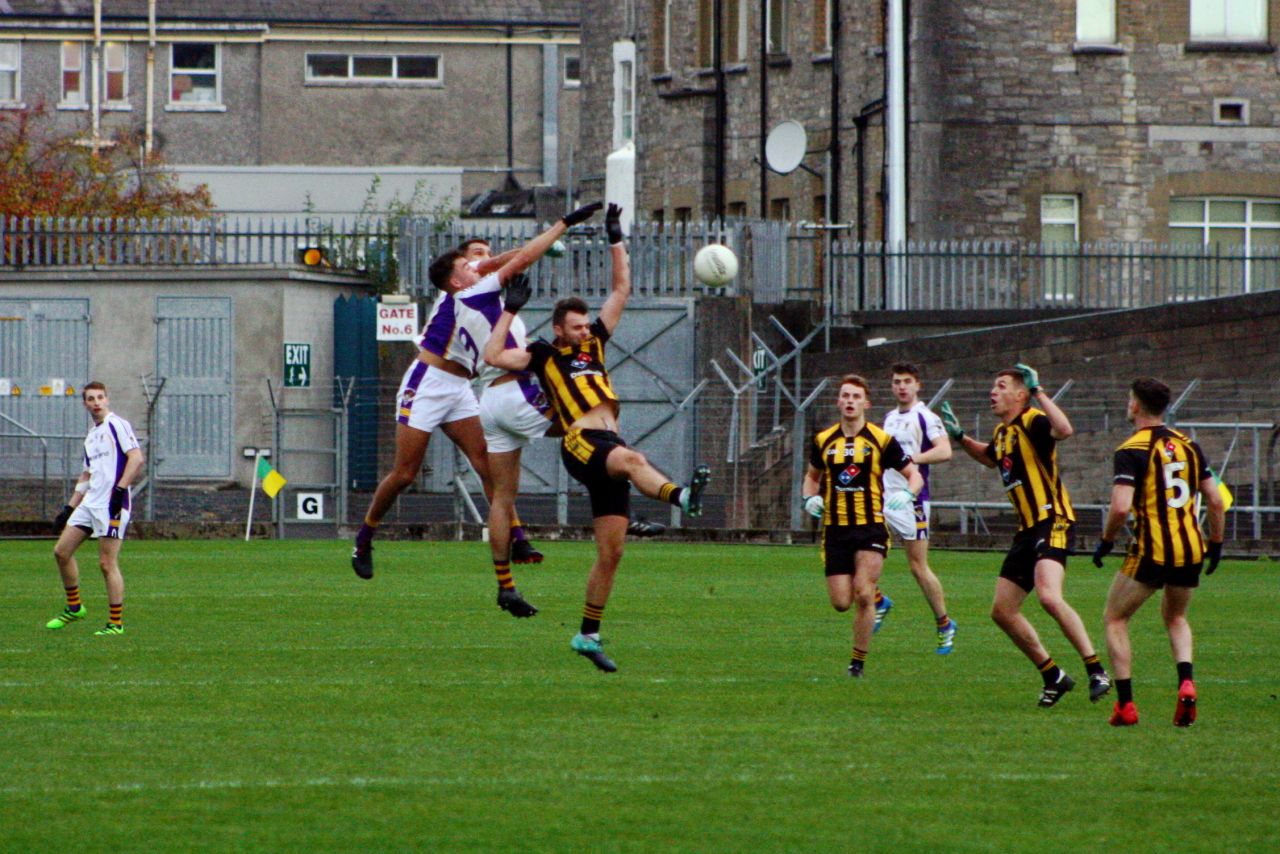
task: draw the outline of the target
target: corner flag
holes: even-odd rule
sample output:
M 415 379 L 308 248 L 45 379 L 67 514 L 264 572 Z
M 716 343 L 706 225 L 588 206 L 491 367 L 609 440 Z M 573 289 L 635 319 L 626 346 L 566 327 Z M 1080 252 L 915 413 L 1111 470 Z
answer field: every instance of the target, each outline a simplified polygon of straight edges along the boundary
M 1217 474 L 1210 469 L 1210 471 L 1217 489 L 1224 503 L 1224 510 L 1230 510 L 1234 502 L 1234 497 L 1227 485 L 1221 480 Z
M 263 491 L 270 497 L 274 498 L 288 481 L 277 471 L 273 468 L 265 457 L 259 456 L 257 464 L 256 477 L 261 479 Z

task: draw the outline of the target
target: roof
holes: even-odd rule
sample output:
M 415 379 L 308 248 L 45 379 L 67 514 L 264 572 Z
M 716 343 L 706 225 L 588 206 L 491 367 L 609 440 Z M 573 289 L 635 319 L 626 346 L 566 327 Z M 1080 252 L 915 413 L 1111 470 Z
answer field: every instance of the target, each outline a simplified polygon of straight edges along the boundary
M 578 26 L 581 20 L 582 0 L 217 0 L 157 0 L 157 18 L 161 21 L 263 22 L 268 24 L 461 25 L 489 24 Z M 92 18 L 93 0 L 0 0 L 0 17 L 9 16 L 66 20 Z M 146 19 L 148 3 L 144 0 L 102 0 L 104 20 Z

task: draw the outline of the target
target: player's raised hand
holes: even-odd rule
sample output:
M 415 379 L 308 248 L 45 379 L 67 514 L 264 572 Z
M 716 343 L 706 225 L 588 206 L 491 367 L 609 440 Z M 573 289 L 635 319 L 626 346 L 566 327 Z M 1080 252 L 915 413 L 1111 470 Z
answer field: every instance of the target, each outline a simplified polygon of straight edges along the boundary
M 961 440 L 965 435 L 958 418 L 949 403 L 945 401 L 941 404 L 939 411 L 941 419 L 945 430 L 950 438 L 957 441 Z
M 589 204 L 582 206 L 564 216 L 563 221 L 568 227 L 572 227 L 586 221 L 604 206 L 601 202 L 594 202 Z
M 1216 571 L 1221 559 L 1223 546 L 1223 542 L 1217 542 L 1209 541 L 1207 548 L 1208 565 L 1206 568 L 1206 574 L 1211 575 Z
M 1103 565 L 1103 558 L 1113 550 L 1114 546 L 1114 541 L 1100 540 L 1092 555 L 1092 561 L 1095 567 L 1101 568 Z
M 622 243 L 624 238 L 621 222 L 622 207 L 614 203 L 609 203 L 606 213 L 605 222 L 606 231 L 610 245 L 616 245 Z
M 803 507 L 804 511 L 815 518 L 821 518 L 824 512 L 824 499 L 819 495 L 816 494 L 803 499 Z
M 527 275 L 522 272 L 511 277 L 506 285 L 504 297 L 504 310 L 514 315 L 527 303 L 531 296 L 532 290 Z
M 1021 363 L 1015 364 L 1015 369 L 1021 373 L 1024 384 L 1033 396 L 1041 387 L 1037 371 L 1028 365 Z

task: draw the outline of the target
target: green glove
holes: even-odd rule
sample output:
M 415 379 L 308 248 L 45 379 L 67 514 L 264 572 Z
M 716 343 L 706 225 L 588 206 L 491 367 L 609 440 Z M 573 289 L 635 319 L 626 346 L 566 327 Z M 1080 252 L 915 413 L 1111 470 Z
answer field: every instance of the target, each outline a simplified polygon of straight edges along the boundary
M 1014 366 L 1022 375 L 1023 382 L 1033 396 L 1040 388 L 1040 383 L 1037 370 L 1025 364 L 1019 363 Z
M 958 418 L 948 402 L 945 401 L 941 404 L 940 411 L 942 423 L 947 434 L 952 440 L 960 441 L 965 435 Z

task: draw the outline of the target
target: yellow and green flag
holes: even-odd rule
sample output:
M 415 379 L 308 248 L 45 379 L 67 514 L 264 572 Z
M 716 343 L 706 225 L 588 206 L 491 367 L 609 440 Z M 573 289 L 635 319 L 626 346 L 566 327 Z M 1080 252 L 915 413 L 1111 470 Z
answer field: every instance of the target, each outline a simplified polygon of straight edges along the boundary
M 287 481 L 278 471 L 273 468 L 265 457 L 258 457 L 256 476 L 261 480 L 263 490 L 269 497 L 274 498 L 285 485 Z
M 1234 502 L 1233 495 L 1228 487 L 1211 468 L 1209 471 L 1211 475 L 1224 504 L 1224 510 L 1230 510 Z

